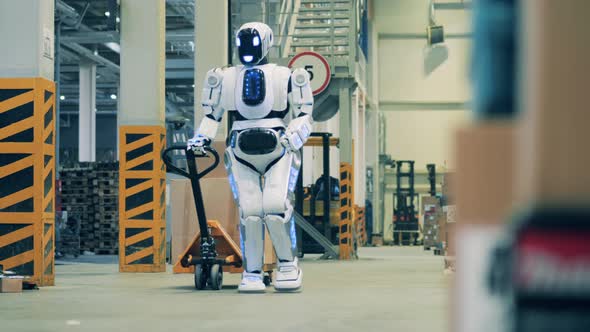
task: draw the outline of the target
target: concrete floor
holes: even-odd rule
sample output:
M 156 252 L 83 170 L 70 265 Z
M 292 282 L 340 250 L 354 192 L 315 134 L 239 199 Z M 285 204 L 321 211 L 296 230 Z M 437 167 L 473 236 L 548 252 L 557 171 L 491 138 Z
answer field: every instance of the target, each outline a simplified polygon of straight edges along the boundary
M 56 267 L 57 286 L 18 294 L 0 294 L 0 326 L 2 331 L 196 331 L 204 330 L 231 331 L 419 331 L 435 332 L 448 330 L 448 293 L 449 277 L 444 275 L 442 258 L 417 247 L 382 247 L 378 248 L 363 248 L 360 252 L 361 259 L 353 262 L 318 261 L 306 256 L 303 262 L 305 288 L 301 293 L 291 294 L 274 293 L 271 287 L 266 294 L 240 295 L 236 289 L 240 275 L 225 275 L 224 289 L 218 292 L 194 290 L 192 275 L 154 274 L 120 274 L 114 261 L 115 257 L 102 257 L 84 258 L 98 263 L 67 263 Z

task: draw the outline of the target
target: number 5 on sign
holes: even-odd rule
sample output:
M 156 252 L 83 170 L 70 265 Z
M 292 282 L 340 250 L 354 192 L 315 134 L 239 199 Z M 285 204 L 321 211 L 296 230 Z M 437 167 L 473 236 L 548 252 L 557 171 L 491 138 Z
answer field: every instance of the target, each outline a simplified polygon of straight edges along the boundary
M 303 68 L 309 73 L 310 77 L 310 81 L 312 81 L 314 77 L 313 70 L 313 65 L 307 65 Z
M 330 82 L 331 78 L 331 72 L 329 64 L 323 56 L 315 52 L 307 51 L 295 55 L 289 62 L 288 66 L 291 68 L 304 68 L 309 73 L 311 86 L 312 87 L 313 95 L 317 95 L 324 91 Z

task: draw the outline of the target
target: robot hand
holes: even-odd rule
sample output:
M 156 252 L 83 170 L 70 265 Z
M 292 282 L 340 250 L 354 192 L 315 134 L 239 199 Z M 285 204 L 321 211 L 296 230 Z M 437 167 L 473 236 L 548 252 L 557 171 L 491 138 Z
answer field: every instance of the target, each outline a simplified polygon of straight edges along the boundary
M 291 152 L 294 152 L 299 150 L 303 146 L 304 142 L 296 132 L 290 132 L 288 131 L 281 135 L 280 141 L 283 146 L 284 147 Z
M 194 137 L 188 140 L 187 145 L 187 150 L 191 149 L 194 151 L 199 151 L 203 153 L 205 152 L 204 147 L 210 145 L 211 141 L 207 136 L 197 133 L 196 133 Z

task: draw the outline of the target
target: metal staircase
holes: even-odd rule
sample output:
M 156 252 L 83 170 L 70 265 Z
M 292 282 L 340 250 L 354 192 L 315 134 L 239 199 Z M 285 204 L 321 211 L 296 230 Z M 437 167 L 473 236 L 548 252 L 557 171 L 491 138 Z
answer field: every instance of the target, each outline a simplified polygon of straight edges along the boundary
M 300 0 L 295 2 L 294 8 L 296 17 L 293 32 L 291 36 L 292 40 L 289 46 L 288 52 L 283 53 L 292 56 L 303 51 L 314 51 L 323 55 L 328 60 L 335 77 L 354 77 L 357 57 L 356 17 L 354 9 L 358 0 Z
M 346 86 L 353 90 L 355 85 L 360 82 L 364 82 L 364 58 L 359 49 L 357 35 L 357 15 L 356 11 L 358 0 L 284 0 L 281 22 L 282 32 L 279 54 L 287 61 L 298 53 L 305 51 L 314 51 L 324 56 L 330 65 L 332 76 L 332 82 L 326 90 L 315 98 L 314 117 L 320 121 L 326 120 L 338 111 L 340 88 Z

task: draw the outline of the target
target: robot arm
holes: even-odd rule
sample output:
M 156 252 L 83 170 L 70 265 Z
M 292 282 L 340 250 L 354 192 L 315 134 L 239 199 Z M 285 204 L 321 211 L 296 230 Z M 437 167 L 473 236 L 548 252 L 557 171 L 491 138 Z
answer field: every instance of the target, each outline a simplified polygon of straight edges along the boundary
M 208 72 L 204 81 L 201 99 L 201 103 L 205 116 L 202 120 L 193 138 L 188 141 L 188 148 L 198 148 L 203 146 L 209 142 L 215 137 L 224 112 L 225 111 L 221 105 L 222 93 L 223 70 L 219 68 L 215 68 Z
M 313 104 L 313 95 L 310 83 L 309 74 L 304 69 L 298 68 L 291 74 L 290 85 L 291 91 L 289 97 L 290 103 L 293 109 L 294 118 L 290 122 L 285 133 L 283 144 L 288 148 L 293 151 L 299 150 L 307 140 L 311 133 L 313 120 L 312 116 Z

